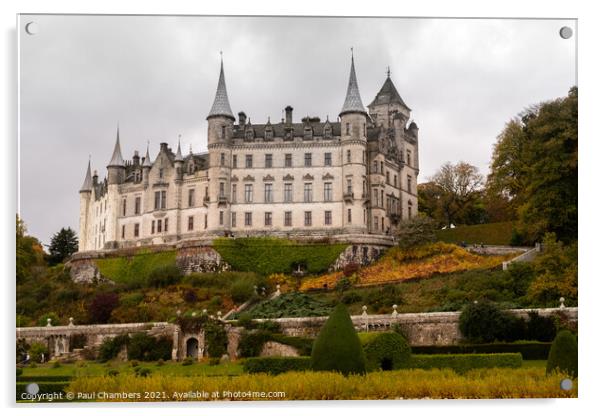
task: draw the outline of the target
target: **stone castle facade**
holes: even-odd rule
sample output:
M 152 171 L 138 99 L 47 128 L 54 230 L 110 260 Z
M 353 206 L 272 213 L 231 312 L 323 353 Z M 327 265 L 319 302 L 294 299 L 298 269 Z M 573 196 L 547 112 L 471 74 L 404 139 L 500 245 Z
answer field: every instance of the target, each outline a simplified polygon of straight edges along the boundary
M 167 143 L 161 143 L 158 155 L 152 161 L 148 150 L 143 158 L 136 151 L 131 160 L 123 160 L 118 129 L 113 155 L 107 167 L 108 175 L 102 180 L 88 167 L 80 195 L 79 251 L 106 250 L 226 236 L 273 235 L 286 237 L 375 236 L 387 237 L 400 221 L 417 214 L 417 177 L 419 170 L 418 127 L 410 118 L 410 109 L 401 98 L 389 75 L 366 111 L 362 103 L 352 57 L 347 93 L 337 122 L 306 116 L 299 122 L 293 122 L 293 107 L 285 107 L 285 118 L 275 123 L 255 124 L 242 112 L 235 118 L 230 106 L 222 62 L 215 99 L 208 116 L 208 152 L 183 155 L 179 143 L 175 154 Z

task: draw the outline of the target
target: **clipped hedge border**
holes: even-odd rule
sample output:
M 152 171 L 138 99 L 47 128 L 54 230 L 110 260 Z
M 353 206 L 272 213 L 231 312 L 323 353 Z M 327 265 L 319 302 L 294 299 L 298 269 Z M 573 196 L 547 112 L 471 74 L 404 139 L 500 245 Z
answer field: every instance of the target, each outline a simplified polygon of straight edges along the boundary
M 421 355 L 413 355 L 408 363 L 406 368 L 423 369 L 437 369 L 450 368 L 459 373 L 464 373 L 472 369 L 485 368 L 518 368 L 522 366 L 522 358 L 520 353 L 503 353 L 501 354 L 443 354 Z
M 487 354 L 510 353 L 520 353 L 523 360 L 547 360 L 548 355 L 551 347 L 551 342 L 537 342 L 500 343 L 474 344 L 439 346 L 416 346 L 412 347 L 412 352 L 416 354 Z
M 63 398 L 65 393 L 65 388 L 71 383 L 67 382 L 41 382 L 35 381 L 39 388 L 37 395 L 44 394 L 63 393 Z M 31 401 L 22 396 L 28 394 L 26 390 L 27 385 L 31 382 L 16 382 L 16 401 Z M 68 401 L 65 397 L 63 401 Z M 58 400 L 52 400 L 55 401 L 60 401 Z
M 71 381 L 74 377 L 70 375 L 42 375 L 38 376 L 17 376 L 17 382 L 26 382 L 30 383 L 33 382 L 37 383 L 42 382 L 67 382 Z
M 267 373 L 271 375 L 279 374 L 290 371 L 307 371 L 311 369 L 311 357 L 254 357 L 246 359 L 243 363 L 243 369 L 245 373 Z

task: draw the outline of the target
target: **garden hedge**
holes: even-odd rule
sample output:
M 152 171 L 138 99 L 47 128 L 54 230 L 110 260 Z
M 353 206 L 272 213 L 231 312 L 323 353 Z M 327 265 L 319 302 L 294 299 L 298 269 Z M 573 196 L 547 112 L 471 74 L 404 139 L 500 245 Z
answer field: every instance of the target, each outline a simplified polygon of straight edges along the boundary
M 384 332 L 378 334 L 363 346 L 366 358 L 366 369 L 369 371 L 374 371 L 379 369 L 384 370 L 391 370 L 403 368 L 410 361 L 411 353 L 410 347 L 404 337 L 395 332 Z
M 266 373 L 274 375 L 290 371 L 307 371 L 311 369 L 311 357 L 254 357 L 252 358 L 248 358 L 243 361 L 243 370 L 247 373 Z
M 406 368 L 429 369 L 438 369 L 449 368 L 459 373 L 464 373 L 470 370 L 480 368 L 498 368 L 502 367 L 511 368 L 519 368 L 522 364 L 522 358 L 520 353 L 504 353 L 500 354 L 444 354 L 422 355 L 413 355 L 407 364 Z
M 562 330 L 557 335 L 551 347 L 546 368 L 546 373 L 550 373 L 557 370 L 568 374 L 573 377 L 578 377 L 578 345 L 576 337 L 569 330 Z
M 248 238 L 219 238 L 213 241 L 213 247 L 234 270 L 241 271 L 252 271 L 266 276 L 275 273 L 291 273 L 300 263 L 308 273 L 313 274 L 327 271 L 330 265 L 337 259 L 340 254 L 349 244 L 333 243 L 301 243 L 285 239 L 266 237 L 250 237 Z
M 471 344 L 452 345 L 440 346 L 413 346 L 411 351 L 415 354 L 482 354 L 505 353 L 520 353 L 523 360 L 546 360 L 548 356 L 552 342 L 526 341 L 525 342 L 503 343 Z

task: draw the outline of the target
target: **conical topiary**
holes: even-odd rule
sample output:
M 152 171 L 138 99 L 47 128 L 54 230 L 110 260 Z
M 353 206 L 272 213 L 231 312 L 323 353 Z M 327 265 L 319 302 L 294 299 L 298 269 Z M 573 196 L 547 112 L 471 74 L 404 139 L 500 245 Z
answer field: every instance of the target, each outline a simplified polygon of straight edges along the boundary
M 577 377 L 578 371 L 578 346 L 576 337 L 569 330 L 563 330 L 558 333 L 553 342 L 549 352 L 546 370 L 548 374 L 556 370 L 566 373 L 572 377 Z
M 311 366 L 314 371 L 334 371 L 339 372 L 345 375 L 352 374 L 365 374 L 366 370 L 366 362 L 364 352 L 346 307 L 342 304 L 338 304 L 335 308 L 322 328 L 313 346 L 311 358 Z

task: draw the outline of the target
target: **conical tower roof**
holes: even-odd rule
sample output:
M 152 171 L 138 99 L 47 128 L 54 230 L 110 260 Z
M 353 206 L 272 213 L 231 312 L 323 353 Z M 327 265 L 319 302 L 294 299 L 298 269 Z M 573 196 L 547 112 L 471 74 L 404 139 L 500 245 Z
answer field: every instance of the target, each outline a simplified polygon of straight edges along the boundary
M 399 104 L 409 109 L 401 97 L 393 83 L 390 77 L 389 72 L 387 72 L 387 77 L 383 85 L 372 102 L 370 103 L 369 107 L 378 105 Z
M 92 184 L 91 165 L 90 161 L 89 159 L 88 163 L 86 175 L 82 186 L 80 190 L 80 192 L 87 192 L 92 191 Z
M 229 117 L 235 120 L 235 118 L 231 109 L 227 93 L 223 65 L 223 59 L 221 62 L 219 79 L 215 97 L 212 107 L 207 117 L 208 118 L 216 116 L 222 116 Z
M 125 165 L 121 152 L 120 144 L 119 129 L 119 125 L 117 128 L 116 141 L 112 157 L 108 165 L 108 167 L 122 167 Z
M 145 158 L 142 166 L 145 167 L 152 167 L 152 163 L 150 159 L 149 152 L 149 145 L 147 142 L 147 148 Z
M 352 54 L 351 63 L 351 67 L 346 97 L 340 114 L 341 115 L 352 112 L 366 113 L 361 98 L 358 85 L 357 80 L 354 63 L 354 59 Z
M 180 139 L 178 139 L 178 144 L 177 151 L 175 157 L 174 162 L 180 162 L 184 160 L 182 155 L 181 150 Z

